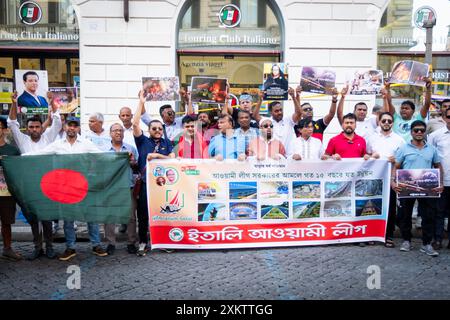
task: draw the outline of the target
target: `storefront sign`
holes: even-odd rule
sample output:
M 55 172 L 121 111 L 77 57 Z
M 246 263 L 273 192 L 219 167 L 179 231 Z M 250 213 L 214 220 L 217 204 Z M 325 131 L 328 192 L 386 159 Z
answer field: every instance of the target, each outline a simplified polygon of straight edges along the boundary
M 180 43 L 187 43 L 196 45 L 197 44 L 220 45 L 237 45 L 241 44 L 264 45 L 279 45 L 279 38 L 262 36 L 263 35 L 228 35 L 224 34 L 216 35 L 190 35 L 186 34 L 180 39 Z
M 7 31 L 3 32 L 0 28 L 0 40 L 19 41 L 61 41 L 79 41 L 79 36 L 78 34 L 62 32 L 49 32 L 47 31 L 43 32 L 37 31 L 33 32 L 27 31 L 23 31 L 19 33 L 8 33 Z
M 384 160 L 365 161 L 361 159 L 346 159 L 342 161 L 298 161 L 268 162 L 246 161 L 185 160 L 152 161 L 147 164 L 147 190 L 151 197 L 149 201 L 151 240 L 152 248 L 190 248 L 203 249 L 315 245 L 347 242 L 384 241 L 390 188 L 390 164 Z

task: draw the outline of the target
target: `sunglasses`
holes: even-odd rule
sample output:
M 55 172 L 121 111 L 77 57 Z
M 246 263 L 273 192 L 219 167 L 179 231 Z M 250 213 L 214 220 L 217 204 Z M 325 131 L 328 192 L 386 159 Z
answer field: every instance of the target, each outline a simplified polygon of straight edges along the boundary
M 391 124 L 394 122 L 392 120 L 388 119 L 385 119 L 381 120 L 381 123 L 386 123 Z
M 163 131 L 163 128 L 161 127 L 152 127 L 151 130 L 154 131 Z
M 261 127 L 265 129 L 269 128 L 273 128 L 273 124 L 269 125 L 262 125 Z
M 450 119 L 450 115 L 446 115 L 446 118 L 449 119 Z
M 424 128 L 414 128 L 413 131 L 415 133 L 419 133 L 419 132 L 423 133 L 427 130 Z
M 314 109 L 310 108 L 304 108 L 303 111 L 308 112 L 312 111 Z
M 172 111 L 169 111 L 165 113 L 169 116 L 172 116 L 176 114 Z

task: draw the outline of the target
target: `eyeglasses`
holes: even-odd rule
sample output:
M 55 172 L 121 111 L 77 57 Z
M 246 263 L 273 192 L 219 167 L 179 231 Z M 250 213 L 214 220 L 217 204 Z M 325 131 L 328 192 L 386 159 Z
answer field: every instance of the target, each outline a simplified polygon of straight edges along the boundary
M 381 123 L 386 123 L 391 124 L 394 122 L 392 120 L 388 119 L 385 119 L 381 120 Z
M 273 128 L 273 124 L 269 125 L 262 125 L 261 127 L 265 129 L 269 128 Z
M 124 131 L 125 130 L 119 129 L 114 129 L 116 130 L 111 130 L 111 132 L 116 133 L 120 133 Z
M 415 133 L 419 133 L 419 132 L 423 133 L 427 130 L 424 128 L 414 128 L 413 131 Z
M 314 109 L 310 108 L 303 108 L 303 111 L 308 112 L 310 112 Z
M 163 131 L 163 128 L 161 127 L 152 127 L 151 130 L 154 131 Z
M 168 111 L 166 114 L 169 116 L 172 116 L 176 114 L 172 111 Z

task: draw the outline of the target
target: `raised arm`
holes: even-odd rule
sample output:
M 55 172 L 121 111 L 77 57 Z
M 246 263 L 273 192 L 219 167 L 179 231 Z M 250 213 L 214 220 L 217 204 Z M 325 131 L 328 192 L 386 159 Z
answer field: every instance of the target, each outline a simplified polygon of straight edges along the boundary
M 300 98 L 302 90 L 301 86 L 297 86 L 295 93 L 293 88 L 289 87 L 288 94 L 292 97 L 294 104 L 295 109 L 293 114 L 292 119 L 294 123 L 298 123 L 301 119 L 302 113 L 301 103 Z
M 49 127 L 49 129 L 44 132 L 44 135 L 48 137 L 48 141 L 53 142 L 57 137 L 62 127 L 62 123 L 59 111 L 60 107 L 60 103 L 54 100 L 50 100 L 50 106 L 48 116 L 48 118 L 51 118 L 51 127 Z
M 330 124 L 336 113 L 337 104 L 338 90 L 335 88 L 333 88 L 332 95 L 332 99 L 330 108 L 328 113 L 323 119 L 325 125 L 327 126 Z M 344 87 L 343 91 L 345 89 Z
M 137 137 L 141 136 L 143 134 L 141 129 L 140 126 L 141 117 L 143 112 L 145 112 L 145 106 L 144 108 L 145 101 L 144 92 L 142 89 L 139 93 L 139 101 L 137 109 L 133 118 L 132 127 L 133 125 L 133 134 L 136 138 Z
M 426 82 L 426 89 L 424 103 L 420 111 L 422 118 L 426 118 L 427 115 L 430 107 L 431 105 L 431 87 L 432 83 L 430 78 L 426 78 L 424 79 Z
M 252 115 L 254 120 L 258 122 L 259 122 L 261 118 L 260 113 L 260 109 L 263 101 L 264 91 L 260 90 L 258 92 L 258 100 L 254 109 L 253 108 L 253 113 Z
M 385 80 L 384 84 L 385 92 L 385 97 L 383 97 L 383 100 L 386 100 L 383 105 L 384 106 L 383 111 L 384 112 L 388 112 L 392 115 L 394 115 L 395 111 L 395 108 L 392 102 L 391 92 L 390 91 L 390 84 L 388 80 Z
M 343 113 L 345 98 L 349 88 L 348 84 L 347 86 L 342 89 L 341 94 L 341 98 L 339 101 L 339 103 L 337 109 L 337 117 L 340 125 L 342 125 L 343 121 Z
M 11 95 L 12 105 L 9 112 L 9 119 L 12 120 L 17 120 L 17 101 L 18 95 L 16 91 L 14 91 Z

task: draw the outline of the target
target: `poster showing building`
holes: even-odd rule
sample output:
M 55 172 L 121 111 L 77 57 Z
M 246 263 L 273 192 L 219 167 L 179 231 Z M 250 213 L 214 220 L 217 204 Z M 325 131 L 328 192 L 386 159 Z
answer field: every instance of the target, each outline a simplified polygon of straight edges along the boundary
M 226 98 L 228 93 L 227 79 L 214 78 L 210 77 L 192 77 L 191 88 L 191 98 L 192 102 L 220 103 L 225 103 Z
M 323 68 L 309 67 L 306 66 L 302 68 L 300 83 L 303 91 L 308 92 L 323 94 L 331 94 L 335 85 L 336 77 L 336 73 L 331 70 Z
M 440 171 L 437 169 L 400 169 L 396 171 L 396 175 L 397 183 L 401 190 L 396 197 L 401 198 L 433 198 L 441 196 L 436 192 L 435 188 L 438 188 L 440 184 Z
M 350 94 L 353 95 L 369 95 L 378 94 L 383 86 L 383 70 L 366 70 L 364 71 L 360 70 L 355 72 L 351 81 L 351 85 Z
M 419 62 L 410 60 L 403 60 L 395 63 L 392 69 L 392 72 L 389 81 L 392 83 L 407 84 L 417 86 L 425 86 L 425 82 L 423 79 L 429 76 L 429 65 L 424 63 Z

